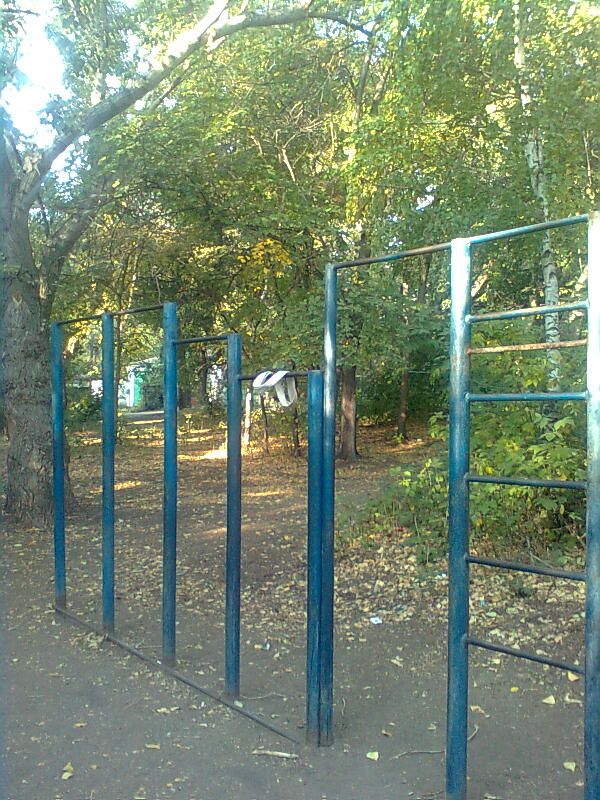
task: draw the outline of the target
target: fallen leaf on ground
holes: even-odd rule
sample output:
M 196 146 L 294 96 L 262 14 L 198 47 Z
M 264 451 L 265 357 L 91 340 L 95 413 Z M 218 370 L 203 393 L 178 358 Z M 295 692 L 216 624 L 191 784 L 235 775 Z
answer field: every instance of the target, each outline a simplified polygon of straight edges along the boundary
M 380 760 L 379 759 L 379 752 L 377 751 L 370 751 L 366 753 L 366 757 L 371 760 L 376 761 Z
M 556 703 L 555 697 L 552 695 L 548 696 L 542 700 L 542 703 L 549 705 L 555 705 Z
M 145 746 L 146 749 L 150 749 L 159 750 L 160 748 L 160 743 L 146 743 Z
M 67 780 L 73 777 L 74 772 L 74 768 L 71 762 L 68 762 L 63 768 L 62 776 L 61 776 L 63 780 Z
M 268 756 L 285 759 L 291 759 L 293 760 L 299 757 L 297 754 L 280 751 L 262 750 L 256 749 L 252 751 L 252 755 L 259 755 Z
M 483 708 L 479 705 L 470 705 L 470 710 L 473 712 L 478 712 L 482 714 L 486 713 Z
M 577 766 L 575 762 L 567 761 L 563 763 L 563 767 L 567 770 L 574 773 L 576 769 L 576 765 Z

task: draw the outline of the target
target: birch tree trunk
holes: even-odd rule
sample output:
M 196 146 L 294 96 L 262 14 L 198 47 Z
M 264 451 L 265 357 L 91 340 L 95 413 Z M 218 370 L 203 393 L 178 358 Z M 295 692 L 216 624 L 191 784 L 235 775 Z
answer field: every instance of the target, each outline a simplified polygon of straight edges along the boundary
M 253 398 L 252 391 L 247 391 L 245 396 L 243 429 L 242 442 L 244 448 L 248 448 L 251 440 L 252 422 Z
M 521 109 L 525 132 L 524 154 L 528 168 L 532 191 L 538 203 L 544 221 L 549 221 L 549 202 L 545 166 L 542 134 L 533 115 L 533 96 L 527 63 L 525 10 L 520 0 L 514 0 L 513 5 L 514 37 L 514 61 L 517 77 Z M 548 305 L 556 305 L 559 301 L 559 279 L 549 230 L 542 233 L 542 244 L 540 254 L 540 262 L 544 285 L 544 302 Z M 549 371 L 548 384 L 550 389 L 556 389 L 560 382 L 560 352 L 556 350 L 548 350 L 547 356 Z M 551 343 L 560 341 L 559 314 L 549 314 L 544 317 L 545 341 Z

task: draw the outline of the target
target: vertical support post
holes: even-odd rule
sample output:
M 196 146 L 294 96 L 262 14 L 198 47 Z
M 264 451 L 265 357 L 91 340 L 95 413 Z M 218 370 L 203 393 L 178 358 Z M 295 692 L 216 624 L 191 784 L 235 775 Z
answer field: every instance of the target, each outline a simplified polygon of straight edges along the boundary
M 108 313 L 102 313 L 102 413 L 103 417 L 102 432 L 102 620 L 104 632 L 114 633 L 115 623 L 115 564 L 114 547 L 115 525 L 115 434 L 116 416 L 114 360 L 114 317 Z
M 324 746 L 333 744 L 333 655 L 334 599 L 334 537 L 335 515 L 335 452 L 336 430 L 336 334 L 337 312 L 337 273 L 333 264 L 326 267 L 325 278 L 324 374 L 323 425 L 323 466 L 322 512 L 323 520 L 322 545 L 322 607 L 320 636 L 321 644 L 321 708 L 319 745 Z
M 469 468 L 470 438 L 470 420 L 467 394 L 469 389 L 470 367 L 467 351 L 470 341 L 470 329 L 465 319 L 470 310 L 471 257 L 469 240 L 455 239 L 451 244 L 450 412 L 449 473 L 449 569 L 448 668 L 446 771 L 446 800 L 467 800 L 468 657 L 469 597 L 469 569 L 467 560 L 469 541 L 469 488 L 466 478 Z
M 232 700 L 238 698 L 240 691 L 240 586 L 241 564 L 241 409 L 242 405 L 241 382 L 242 365 L 241 336 L 237 334 L 228 334 L 227 393 L 227 530 L 226 553 L 226 597 L 225 620 L 225 695 Z
M 587 371 L 588 404 L 587 413 L 588 471 L 587 484 L 587 540 L 586 573 L 585 672 L 584 748 L 585 800 L 596 800 L 600 795 L 600 215 L 597 211 L 590 214 L 588 233 L 588 326 Z
M 66 561 L 65 538 L 64 439 L 64 386 L 63 363 L 63 342 L 62 329 L 58 323 L 51 323 L 51 371 L 52 393 L 52 439 L 53 461 L 53 495 L 54 517 L 54 567 L 55 589 L 55 604 L 57 608 L 66 609 Z
M 308 482 L 307 591 L 306 722 L 306 740 L 312 744 L 319 744 L 320 734 L 321 677 L 321 637 L 320 633 L 322 606 L 322 535 L 323 531 L 322 512 L 323 450 L 323 377 L 321 371 L 310 371 L 308 375 Z
M 168 665 L 174 665 L 176 656 L 176 552 L 177 530 L 177 400 L 177 354 L 175 342 L 177 338 L 177 326 L 176 303 L 170 302 L 163 305 L 163 336 L 164 358 L 163 396 L 164 416 L 164 493 L 163 516 L 163 583 L 162 606 L 162 661 Z

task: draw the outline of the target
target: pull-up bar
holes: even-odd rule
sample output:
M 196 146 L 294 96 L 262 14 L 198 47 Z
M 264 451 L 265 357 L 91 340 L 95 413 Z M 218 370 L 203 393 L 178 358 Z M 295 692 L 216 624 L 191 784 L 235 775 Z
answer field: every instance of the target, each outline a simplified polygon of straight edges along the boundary
M 165 664 L 174 665 L 176 657 L 176 572 L 177 526 L 177 346 L 223 341 L 227 343 L 227 502 L 225 632 L 225 696 L 235 699 L 240 695 L 240 594 L 241 530 L 241 390 L 239 378 L 241 371 L 241 335 L 236 333 L 180 338 L 177 334 L 176 303 L 167 303 L 164 307 L 163 325 L 164 329 L 164 501 L 163 584 L 163 634 L 162 657 Z
M 115 621 L 114 540 L 115 522 L 114 500 L 116 399 L 114 365 L 114 317 L 160 310 L 162 303 L 149 306 L 130 308 L 56 321 L 51 324 L 52 425 L 53 445 L 54 547 L 55 575 L 55 606 L 61 609 L 66 609 L 66 547 L 65 536 L 64 399 L 63 326 L 100 319 L 102 323 L 102 410 L 103 414 L 102 441 L 102 625 L 106 632 L 113 633 Z
M 466 237 L 463 240 L 474 245 L 485 243 L 502 239 L 511 238 L 527 234 L 579 224 L 589 221 L 589 215 L 585 214 L 577 216 L 528 225 L 520 227 Z M 390 263 L 410 257 L 433 254 L 437 252 L 450 251 L 452 242 L 445 242 L 432 245 L 400 251 L 386 255 L 345 261 L 332 264 L 333 268 L 337 270 L 353 267 L 368 266 L 385 263 Z
M 99 320 L 106 314 L 113 317 L 134 314 L 138 314 L 162 309 L 164 304 L 155 304 L 153 305 L 116 310 L 114 311 L 104 311 L 99 313 L 61 320 L 52 324 L 63 326 L 88 321 Z

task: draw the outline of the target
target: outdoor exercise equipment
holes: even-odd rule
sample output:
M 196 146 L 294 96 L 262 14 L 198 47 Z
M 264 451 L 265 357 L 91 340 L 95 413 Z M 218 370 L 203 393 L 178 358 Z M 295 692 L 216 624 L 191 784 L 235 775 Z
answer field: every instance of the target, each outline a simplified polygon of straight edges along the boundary
M 114 630 L 114 484 L 115 426 L 114 339 L 114 317 L 155 311 L 162 308 L 162 304 L 126 309 L 108 313 L 88 315 L 51 323 L 51 374 L 52 408 L 53 476 L 55 600 L 55 609 L 67 610 L 65 528 L 64 405 L 63 328 L 76 323 L 101 320 L 102 328 L 102 375 L 103 385 L 102 408 L 103 423 L 102 432 L 102 620 L 104 632 L 111 634 Z
M 584 728 L 584 758 L 585 800 L 597 800 L 600 796 L 600 390 L 600 217 L 590 214 L 588 233 L 588 300 L 564 305 L 534 307 L 474 315 L 470 313 L 471 293 L 471 251 L 474 246 L 503 239 L 588 222 L 587 215 L 451 241 L 451 295 L 452 301 L 450 347 L 451 370 L 450 389 L 449 519 L 449 633 L 446 797 L 450 800 L 467 800 L 467 782 L 468 649 L 477 647 L 585 675 Z M 472 483 L 511 485 L 587 491 L 587 549 L 585 574 L 476 557 L 469 554 L 469 490 Z M 585 637 L 585 668 L 534 653 L 498 645 L 472 637 L 469 632 L 469 564 L 531 573 L 586 582 Z M 587 481 L 551 480 L 471 474 L 469 470 L 470 434 L 470 407 L 474 402 L 587 401 L 588 470 Z M 470 347 L 470 326 L 491 321 L 560 313 L 575 310 L 587 311 L 588 323 L 587 352 L 587 392 L 539 392 L 474 394 L 470 392 L 470 356 L 483 353 L 505 352 L 532 346 Z M 538 348 L 547 350 L 587 344 L 585 340 L 543 344 Z
M 270 370 L 251 375 L 241 375 L 241 381 L 251 381 L 253 393 L 273 391 L 283 407 L 291 406 L 297 397 L 295 382 L 298 377 L 307 378 L 308 412 L 308 482 L 307 537 L 307 618 L 306 643 L 306 742 L 320 746 L 329 742 L 324 739 L 323 729 L 327 718 L 327 695 L 323 690 L 325 676 L 331 673 L 333 664 L 333 631 L 326 626 L 333 623 L 333 613 L 326 608 L 324 585 L 325 576 L 333 566 L 334 553 L 332 547 L 327 549 L 323 537 L 322 498 L 323 478 L 323 373 L 319 370 L 302 371 Z
M 323 441 L 323 486 L 322 490 L 323 544 L 323 553 L 334 553 L 335 506 L 336 381 L 337 359 L 336 352 L 338 299 L 337 292 L 337 275 L 340 270 L 356 267 L 369 267 L 379 264 L 390 263 L 413 256 L 424 255 L 449 249 L 448 243 L 403 251 L 382 256 L 341 262 L 327 265 L 325 271 L 324 362 Z M 324 558 L 322 564 L 323 574 L 322 578 L 323 626 L 324 649 L 332 653 L 331 657 L 323 666 L 321 691 L 323 696 L 320 745 L 330 745 L 333 741 L 333 635 L 334 613 L 334 559 Z
M 112 642 L 177 679 L 294 742 L 294 738 L 236 703 L 240 695 L 240 578 L 241 568 L 241 386 L 243 381 L 254 381 L 259 392 L 273 388 L 283 406 L 290 406 L 296 399 L 295 377 L 307 377 L 308 399 L 307 640 L 306 671 L 306 736 L 309 741 L 319 743 L 321 738 L 322 702 L 322 673 L 332 656 L 325 646 L 333 638 L 323 636 L 322 561 L 333 561 L 333 553 L 325 553 L 322 544 L 322 440 L 323 376 L 319 370 L 292 372 L 279 370 L 250 376 L 242 375 L 242 350 L 240 334 L 178 338 L 176 303 L 111 312 L 55 322 L 51 326 L 52 413 L 54 484 L 55 609 L 65 617 L 89 630 L 95 627 L 67 611 L 66 574 L 64 473 L 64 391 L 62 328 L 71 323 L 102 319 L 102 455 L 102 633 Z M 225 581 L 225 637 L 224 692 L 222 696 L 200 685 L 176 669 L 177 501 L 177 418 L 178 398 L 177 353 L 179 348 L 199 343 L 207 344 L 221 341 L 227 345 L 227 519 Z M 163 508 L 162 612 L 162 653 L 160 661 L 156 661 L 115 636 L 115 484 L 116 413 L 114 357 L 114 316 L 157 310 L 163 308 L 164 483 Z
M 584 762 L 585 800 L 600 799 L 600 218 L 596 215 L 585 215 L 496 232 L 383 255 L 326 265 L 325 277 L 324 374 L 323 463 L 323 548 L 332 547 L 335 517 L 336 370 L 337 276 L 341 270 L 396 262 L 405 258 L 451 251 L 451 347 L 449 519 L 449 593 L 448 702 L 446 762 L 446 800 L 467 800 L 468 647 L 474 646 L 585 674 Z M 469 563 L 586 581 L 585 668 L 483 641 L 469 636 Z M 468 495 L 471 482 L 581 490 L 587 490 L 587 564 L 585 574 L 529 566 L 471 556 L 468 549 Z M 470 475 L 469 470 L 469 407 L 473 402 L 536 401 L 588 401 L 588 479 L 584 482 Z M 589 222 L 588 271 L 588 301 L 474 315 L 470 315 L 470 251 L 474 245 Z M 469 360 L 471 355 L 526 350 L 548 350 L 587 344 L 587 392 L 470 394 L 469 390 Z M 588 339 L 557 343 L 470 348 L 470 326 L 477 323 L 578 310 L 588 311 Z M 333 670 L 323 676 L 324 712 L 322 743 L 332 742 Z M 330 632 L 333 624 L 333 562 L 324 564 L 323 592 L 325 613 L 331 613 L 324 630 Z

